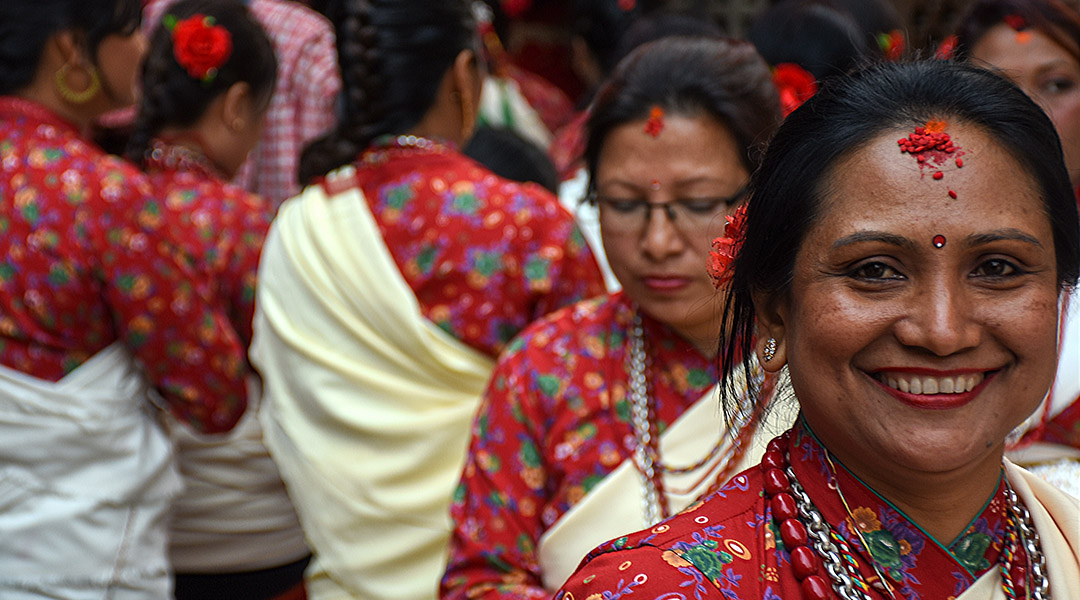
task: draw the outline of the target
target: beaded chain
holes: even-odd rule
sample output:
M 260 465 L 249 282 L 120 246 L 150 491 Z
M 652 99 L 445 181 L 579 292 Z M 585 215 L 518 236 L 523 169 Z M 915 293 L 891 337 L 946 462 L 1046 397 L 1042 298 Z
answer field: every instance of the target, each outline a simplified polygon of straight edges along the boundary
M 844 600 L 870 600 L 870 587 L 860 573 L 860 565 L 846 542 L 824 519 L 798 481 L 786 450 L 791 431 L 769 442 L 760 465 L 763 476 L 765 492 L 782 540 L 790 555 L 790 563 L 806 600 L 828 600 L 831 590 Z M 1002 589 L 1010 600 L 1019 599 L 1011 573 L 1017 550 L 1022 543 L 1028 557 L 1030 577 L 1022 582 L 1026 599 L 1049 600 L 1049 581 L 1046 575 L 1046 562 L 1037 533 L 1031 520 L 1030 514 L 1010 487 L 1005 490 L 1008 505 L 1005 540 L 998 566 L 1002 580 Z M 821 575 L 823 569 L 831 583 Z
M 715 446 L 701 460 L 684 467 L 670 467 L 663 464 L 660 458 L 659 437 L 655 430 L 653 402 L 648 393 L 647 367 L 648 361 L 644 346 L 644 333 L 640 315 L 635 313 L 630 333 L 628 361 L 630 412 L 636 443 L 633 462 L 642 476 L 644 487 L 642 502 L 646 523 L 653 524 L 670 515 L 670 506 L 664 488 L 663 473 L 684 474 L 696 471 L 713 462 L 723 448 L 725 436 L 721 435 Z M 705 473 L 706 478 L 714 469 L 720 468 L 712 484 L 703 495 L 708 495 L 720 487 L 729 477 L 750 444 L 750 439 L 756 427 L 757 415 L 753 410 L 741 411 L 731 426 L 738 434 L 726 453 L 715 466 Z

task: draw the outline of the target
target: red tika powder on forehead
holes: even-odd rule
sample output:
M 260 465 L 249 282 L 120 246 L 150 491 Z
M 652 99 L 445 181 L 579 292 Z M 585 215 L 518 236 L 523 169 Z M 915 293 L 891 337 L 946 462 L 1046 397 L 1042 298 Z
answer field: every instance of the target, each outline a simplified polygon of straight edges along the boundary
M 945 130 L 947 124 L 940 120 L 931 120 L 924 126 L 917 127 L 908 137 L 897 140 L 902 153 L 911 154 L 916 160 L 921 172 L 924 177 L 928 168 L 934 180 L 940 180 L 944 178 L 942 167 L 949 159 L 953 160 L 957 168 L 963 168 L 963 162 L 961 157 L 964 153 L 959 146 L 955 145 L 950 136 Z M 949 190 L 949 198 L 956 198 L 955 192 Z

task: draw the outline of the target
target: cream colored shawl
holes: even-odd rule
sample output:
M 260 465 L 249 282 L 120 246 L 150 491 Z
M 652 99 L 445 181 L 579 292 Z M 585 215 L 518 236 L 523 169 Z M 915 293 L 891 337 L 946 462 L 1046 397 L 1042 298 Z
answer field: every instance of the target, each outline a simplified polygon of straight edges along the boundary
M 328 176 L 328 186 L 343 192 L 328 197 L 322 186 L 312 186 L 282 206 L 266 241 L 260 265 L 252 359 L 265 382 L 262 418 L 266 444 L 281 471 L 316 559 L 308 572 L 311 598 L 432 599 L 444 569 L 450 526 L 448 507 L 465 459 L 472 418 L 493 366 L 492 360 L 457 341 L 422 316 L 419 305 L 384 244 L 364 197 L 352 180 L 354 171 L 347 167 Z
M 1062 492 L 1036 476 L 1005 460 L 1006 475 L 1012 487 L 1029 511 L 1040 539 L 1050 581 L 1050 595 L 1055 600 L 1080 600 L 1080 501 Z M 958 600 L 1004 600 L 1006 596 L 1001 586 L 1001 578 L 997 569 L 992 569 L 956 599 Z

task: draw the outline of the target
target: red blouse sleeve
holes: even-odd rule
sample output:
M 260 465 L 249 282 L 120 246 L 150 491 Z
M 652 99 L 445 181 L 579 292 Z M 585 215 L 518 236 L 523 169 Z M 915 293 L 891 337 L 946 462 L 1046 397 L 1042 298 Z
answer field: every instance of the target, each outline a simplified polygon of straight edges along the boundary
M 212 294 L 199 281 L 183 252 L 161 234 L 162 223 L 139 218 L 140 214 L 157 212 L 145 206 L 152 201 L 152 191 L 143 176 L 108 158 L 97 174 L 102 205 L 85 206 L 78 212 L 76 228 L 87 253 L 98 258 L 99 273 L 119 336 L 139 360 L 177 418 L 202 432 L 223 432 L 234 426 L 247 406 L 243 375 L 246 367 L 244 349 L 224 311 L 208 300 Z
M 532 424 L 541 429 L 546 419 L 532 396 L 537 385 L 530 373 L 547 366 L 531 364 L 533 359 L 542 358 L 539 353 L 515 352 L 512 345 L 495 370 L 474 424 L 471 446 L 461 482 L 451 506 L 451 513 L 455 528 L 452 534 L 448 569 L 442 583 L 442 599 L 530 599 L 549 598 L 550 594 L 543 588 L 535 544 L 546 528 L 541 516 L 547 500 L 547 477 Z
M 600 554 L 579 567 L 555 596 L 553 600 L 584 600 L 588 598 L 618 598 L 632 594 L 636 600 L 657 600 L 683 597 L 704 600 L 713 598 L 729 600 L 720 590 L 711 585 L 694 585 L 678 567 L 678 563 L 686 564 L 675 553 L 651 546 L 643 546 L 627 550 Z M 686 595 L 682 596 L 672 594 L 681 591 Z

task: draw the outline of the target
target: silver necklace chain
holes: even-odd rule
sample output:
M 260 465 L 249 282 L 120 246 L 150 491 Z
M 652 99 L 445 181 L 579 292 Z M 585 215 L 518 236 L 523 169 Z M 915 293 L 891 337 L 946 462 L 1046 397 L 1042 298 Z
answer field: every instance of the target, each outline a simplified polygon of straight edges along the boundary
M 1010 507 L 1016 517 L 1020 537 L 1029 558 L 1031 569 L 1029 580 L 1032 584 L 1032 597 L 1036 600 L 1050 600 L 1049 587 L 1045 556 L 1041 549 L 1041 541 L 1031 519 L 1030 513 L 1017 496 L 1010 486 L 1006 490 L 1006 494 Z
M 843 562 L 840 555 L 841 551 L 850 554 L 850 549 L 841 540 L 842 548 L 838 548 L 829 535 L 831 527 L 824 519 L 798 481 L 789 461 L 786 471 L 799 514 L 804 519 L 815 550 L 822 560 L 824 567 L 832 582 L 834 590 L 843 600 L 870 600 L 869 596 L 854 585 L 854 575 L 850 566 Z M 1009 508 L 1016 515 L 1020 536 L 1031 563 L 1032 597 L 1036 600 L 1050 600 L 1049 581 L 1046 575 L 1046 564 L 1038 534 L 1031 520 L 1030 514 L 1010 486 L 1006 491 Z
M 634 460 L 642 477 L 644 486 L 643 507 L 646 522 L 651 525 L 659 521 L 662 515 L 660 504 L 660 493 L 655 482 L 655 467 L 653 457 L 649 450 L 652 436 L 650 424 L 646 369 L 643 329 L 640 316 L 635 312 L 631 329 L 629 344 L 630 353 L 629 384 L 632 423 L 636 441 Z

